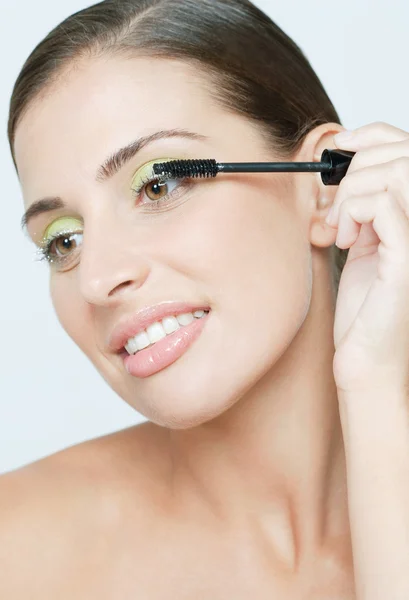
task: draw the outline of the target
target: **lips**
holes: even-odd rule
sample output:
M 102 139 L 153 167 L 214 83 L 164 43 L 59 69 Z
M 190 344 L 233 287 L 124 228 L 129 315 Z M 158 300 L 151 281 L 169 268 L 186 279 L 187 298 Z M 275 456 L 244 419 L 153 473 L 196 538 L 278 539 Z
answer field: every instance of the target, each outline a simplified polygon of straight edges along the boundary
M 199 310 L 203 310 L 210 311 L 210 307 L 206 305 L 200 305 L 181 302 L 164 302 L 156 305 L 143 308 L 132 315 L 122 319 L 110 336 L 108 344 L 109 348 L 114 352 L 121 352 L 129 339 L 135 336 L 147 328 L 148 326 L 169 316 L 192 312 Z

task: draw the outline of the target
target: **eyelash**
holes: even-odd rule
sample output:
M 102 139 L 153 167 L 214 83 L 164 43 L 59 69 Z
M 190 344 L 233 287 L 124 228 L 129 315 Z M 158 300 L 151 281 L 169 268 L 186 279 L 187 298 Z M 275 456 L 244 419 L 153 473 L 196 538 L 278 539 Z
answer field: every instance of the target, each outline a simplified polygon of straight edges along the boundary
M 66 257 L 58 257 L 54 258 L 51 252 L 51 248 L 54 241 L 64 238 L 71 240 L 74 236 L 83 234 L 79 231 L 70 231 L 65 233 L 61 232 L 58 234 L 50 237 L 44 244 L 44 245 L 36 250 L 36 258 L 39 262 L 45 260 L 51 264 L 57 263 L 58 264 L 62 264 L 66 260 L 70 258 L 70 254 Z
M 76 235 L 81 234 L 81 232 L 70 231 L 65 233 L 61 232 L 51 237 L 45 242 L 43 246 L 37 249 L 37 260 L 41 261 L 45 260 L 51 264 L 63 264 L 65 261 L 70 259 L 71 255 L 67 255 L 66 257 L 53 257 L 51 251 L 52 244 L 61 238 L 66 238 L 70 240 Z M 160 182 L 158 177 L 147 177 L 142 180 L 137 189 L 131 188 L 133 200 L 136 200 L 143 189 L 148 184 L 155 181 Z M 153 205 L 155 208 L 160 207 L 164 207 L 170 204 L 173 199 L 174 191 L 164 197 L 147 203 Z M 165 184 L 168 181 L 178 181 L 183 182 L 175 190 L 179 190 L 187 185 L 183 183 L 189 178 L 182 178 L 180 179 L 171 179 L 165 180 Z
M 150 177 L 146 176 L 142 180 L 139 185 L 136 189 L 132 188 L 131 189 L 133 198 L 136 199 L 147 184 L 154 182 L 159 182 L 159 178 L 155 177 Z M 151 201 L 152 204 L 155 204 L 155 206 L 160 206 L 167 203 L 168 199 L 164 202 L 163 203 L 163 199 L 160 199 L 156 201 Z M 165 197 L 165 198 L 170 195 L 168 193 Z M 173 180 L 168 180 L 171 181 Z

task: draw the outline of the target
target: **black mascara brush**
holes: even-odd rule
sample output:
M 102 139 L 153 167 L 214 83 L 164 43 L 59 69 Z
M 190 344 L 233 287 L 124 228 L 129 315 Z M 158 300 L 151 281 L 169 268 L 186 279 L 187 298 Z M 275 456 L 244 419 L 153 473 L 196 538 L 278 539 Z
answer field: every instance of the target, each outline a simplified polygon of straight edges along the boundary
M 346 173 L 355 153 L 342 150 L 324 150 L 320 162 L 276 162 L 254 163 L 250 162 L 244 163 L 218 163 L 213 159 L 183 160 L 177 160 L 153 164 L 153 172 L 161 179 L 203 177 L 215 177 L 218 173 L 271 172 L 320 172 L 322 180 L 325 185 L 338 185 Z

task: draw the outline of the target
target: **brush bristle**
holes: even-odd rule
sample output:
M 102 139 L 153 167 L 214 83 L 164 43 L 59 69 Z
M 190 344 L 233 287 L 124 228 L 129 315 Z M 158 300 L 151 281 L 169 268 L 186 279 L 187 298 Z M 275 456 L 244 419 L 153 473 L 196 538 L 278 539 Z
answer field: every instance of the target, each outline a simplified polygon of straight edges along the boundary
M 195 160 L 180 160 L 170 161 L 163 163 L 155 163 L 153 166 L 153 170 L 154 174 L 162 177 L 179 179 L 180 178 L 207 177 L 214 177 L 219 173 L 216 160 L 212 159 L 199 159 Z

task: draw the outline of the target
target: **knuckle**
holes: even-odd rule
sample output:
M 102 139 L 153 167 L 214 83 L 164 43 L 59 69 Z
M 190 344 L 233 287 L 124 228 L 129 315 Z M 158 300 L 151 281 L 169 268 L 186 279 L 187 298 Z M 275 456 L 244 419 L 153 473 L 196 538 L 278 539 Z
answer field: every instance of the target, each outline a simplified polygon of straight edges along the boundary
M 339 208 L 339 212 L 341 215 L 341 213 L 345 214 L 350 212 L 351 207 L 353 207 L 356 203 L 356 198 L 352 196 L 353 197 L 350 196 L 343 201 Z
M 400 182 L 407 184 L 409 180 L 409 157 L 400 157 L 392 161 L 392 165 L 394 177 Z
M 390 129 L 388 128 L 390 127 L 389 124 L 383 121 L 377 121 L 373 123 L 373 125 L 378 131 L 383 132 L 385 132 Z

